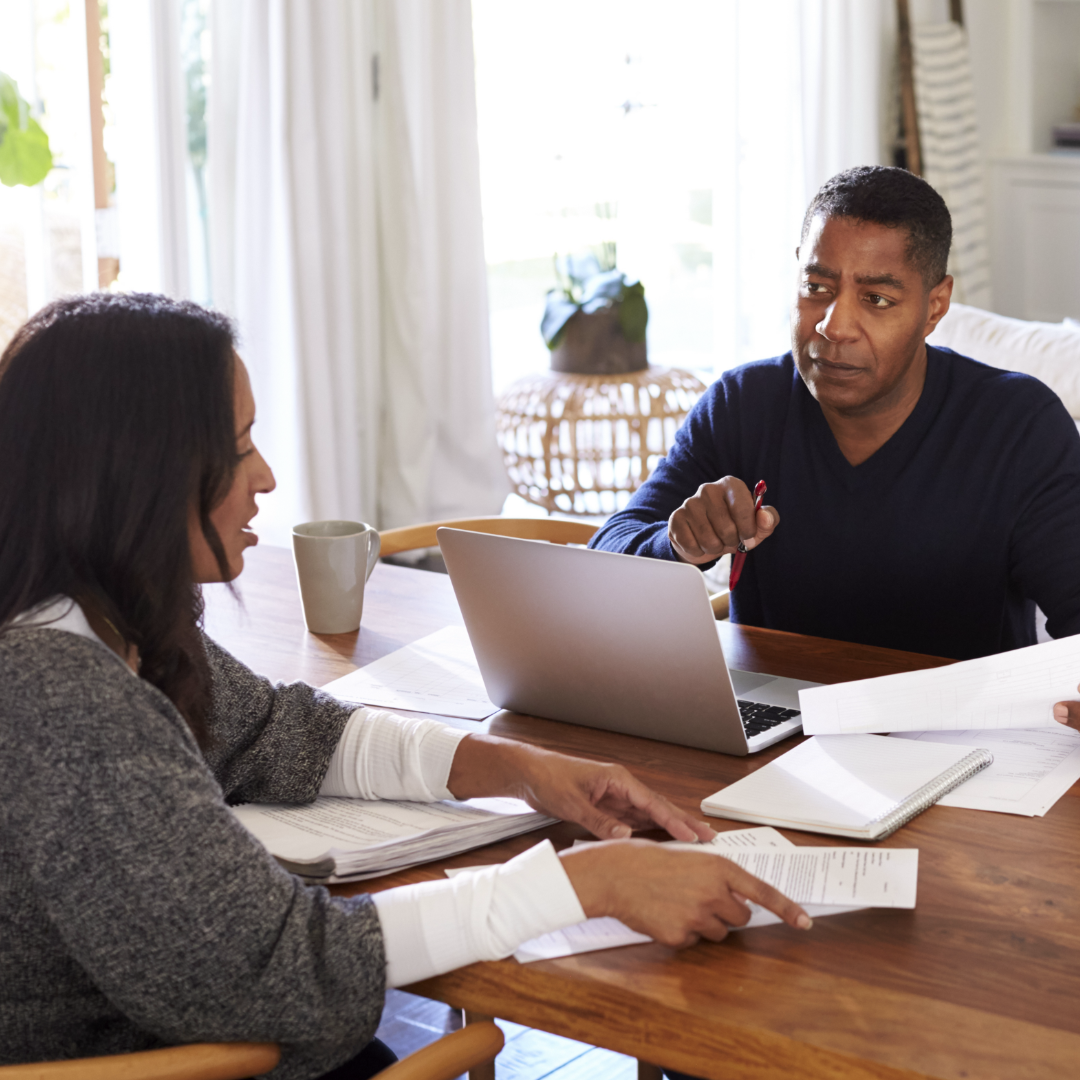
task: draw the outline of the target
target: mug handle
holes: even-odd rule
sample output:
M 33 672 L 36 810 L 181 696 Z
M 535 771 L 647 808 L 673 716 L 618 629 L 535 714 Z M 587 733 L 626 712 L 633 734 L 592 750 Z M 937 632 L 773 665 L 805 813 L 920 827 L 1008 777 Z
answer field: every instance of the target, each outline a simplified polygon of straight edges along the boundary
M 369 529 L 369 537 L 367 563 L 365 582 L 369 580 L 374 568 L 377 563 L 381 550 L 381 538 L 379 532 L 374 529 Z

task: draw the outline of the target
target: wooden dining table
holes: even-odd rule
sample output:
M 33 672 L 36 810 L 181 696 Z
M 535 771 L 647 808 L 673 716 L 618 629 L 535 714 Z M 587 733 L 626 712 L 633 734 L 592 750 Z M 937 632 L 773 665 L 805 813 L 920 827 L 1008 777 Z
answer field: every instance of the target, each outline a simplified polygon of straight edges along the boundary
M 1080 1076 L 1080 784 L 1040 819 L 935 806 L 882 842 L 880 846 L 919 849 L 918 901 L 914 910 L 868 910 L 819 919 L 809 933 L 778 925 L 731 933 L 722 943 L 703 942 L 680 951 L 652 943 L 524 964 L 512 959 L 475 964 L 406 989 L 474 1013 L 502 1018 L 713 1080 L 902 1078 L 931 1077 L 953 1080 L 1058 1080 Z M 351 634 L 315 636 L 305 630 L 290 555 L 285 549 L 262 547 L 247 552 L 247 568 L 235 587 L 206 587 L 206 626 L 213 638 L 270 679 L 322 684 L 462 618 L 447 576 L 380 563 L 368 584 L 361 629 Z M 792 748 L 794 739 L 749 757 L 733 757 L 501 711 L 484 722 L 447 721 L 576 755 L 621 763 L 681 807 L 700 816 L 700 800 Z M 724 623 L 719 629 L 727 661 L 734 668 L 829 683 L 942 665 L 945 659 Z M 334 887 L 340 893 L 371 891 L 441 877 L 445 868 L 506 860 L 547 835 L 559 849 L 586 835 L 580 827 L 562 825 L 359 885 Z M 784 834 L 798 845 L 834 845 L 838 840 L 789 830 Z M 717 830 L 746 825 L 709 818 Z

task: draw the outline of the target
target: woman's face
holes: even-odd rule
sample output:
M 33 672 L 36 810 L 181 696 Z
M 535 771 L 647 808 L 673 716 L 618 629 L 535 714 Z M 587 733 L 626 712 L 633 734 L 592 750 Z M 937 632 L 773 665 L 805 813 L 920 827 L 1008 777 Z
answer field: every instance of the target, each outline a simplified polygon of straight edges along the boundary
M 236 436 L 239 460 L 231 487 L 224 499 L 209 515 L 221 541 L 229 569 L 227 580 L 233 580 L 244 570 L 244 549 L 258 543 L 258 536 L 247 527 L 258 511 L 254 495 L 273 491 L 276 485 L 271 469 L 252 442 L 251 429 L 255 419 L 255 404 L 246 368 L 239 357 L 235 357 L 234 412 L 237 427 Z M 219 582 L 223 580 L 220 567 L 201 529 L 197 508 L 193 508 L 189 521 L 189 537 L 195 581 L 199 583 Z

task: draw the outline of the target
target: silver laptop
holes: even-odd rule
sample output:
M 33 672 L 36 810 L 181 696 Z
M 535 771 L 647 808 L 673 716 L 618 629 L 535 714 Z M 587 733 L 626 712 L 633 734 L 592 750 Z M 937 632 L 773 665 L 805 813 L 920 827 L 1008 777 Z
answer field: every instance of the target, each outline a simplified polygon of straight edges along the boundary
M 507 710 L 739 756 L 756 752 L 802 730 L 797 690 L 819 684 L 728 669 L 702 573 L 689 565 L 441 527 L 437 532 L 440 546 L 491 702 Z

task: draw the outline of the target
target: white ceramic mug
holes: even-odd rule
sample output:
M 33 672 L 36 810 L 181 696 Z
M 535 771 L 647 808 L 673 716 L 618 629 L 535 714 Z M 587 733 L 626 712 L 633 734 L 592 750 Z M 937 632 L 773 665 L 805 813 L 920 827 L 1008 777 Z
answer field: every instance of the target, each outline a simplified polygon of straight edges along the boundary
M 344 633 L 358 630 L 361 620 L 365 585 L 377 563 L 381 547 L 379 533 L 369 525 L 355 521 L 327 520 L 296 525 L 292 533 L 294 557 L 306 625 L 310 632 L 322 634 Z

